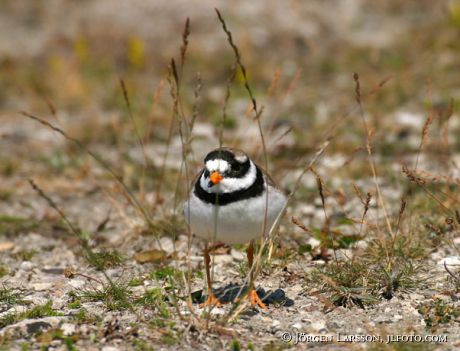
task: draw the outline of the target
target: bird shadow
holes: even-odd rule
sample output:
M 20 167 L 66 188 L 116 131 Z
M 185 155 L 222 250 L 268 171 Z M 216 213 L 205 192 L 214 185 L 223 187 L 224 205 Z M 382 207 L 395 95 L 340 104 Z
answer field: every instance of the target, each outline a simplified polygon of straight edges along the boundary
M 270 290 L 266 291 L 265 289 L 259 287 L 256 290 L 259 297 L 266 305 L 271 305 L 277 307 L 289 307 L 294 305 L 294 301 L 288 297 L 287 297 L 283 289 Z M 241 297 L 244 297 L 248 289 L 247 285 L 243 286 L 231 283 L 224 287 L 213 289 L 214 294 L 221 304 L 234 302 Z M 207 297 L 203 289 L 192 292 L 191 295 L 193 303 L 198 304 L 204 303 L 206 301 Z

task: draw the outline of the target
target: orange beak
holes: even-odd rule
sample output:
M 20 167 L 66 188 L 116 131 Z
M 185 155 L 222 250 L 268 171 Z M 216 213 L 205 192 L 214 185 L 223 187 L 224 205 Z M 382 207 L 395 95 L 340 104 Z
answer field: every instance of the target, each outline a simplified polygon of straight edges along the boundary
M 219 172 L 215 171 L 210 175 L 210 181 L 215 185 L 219 184 L 222 180 L 223 178 L 221 174 Z

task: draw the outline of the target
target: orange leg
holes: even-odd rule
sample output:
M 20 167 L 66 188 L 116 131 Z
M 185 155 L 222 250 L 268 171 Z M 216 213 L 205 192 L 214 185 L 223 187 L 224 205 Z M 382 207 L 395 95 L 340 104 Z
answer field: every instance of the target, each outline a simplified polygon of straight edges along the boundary
M 208 295 L 207 299 L 204 303 L 200 304 L 201 309 L 202 308 L 206 306 L 215 305 L 218 307 L 222 304 L 220 302 L 218 299 L 214 294 L 212 288 L 211 276 L 210 271 L 210 258 L 208 245 L 206 242 L 204 252 L 204 258 L 205 264 L 206 274 L 208 289 Z
M 250 301 L 252 306 L 253 306 L 257 305 L 263 309 L 268 309 L 268 308 L 259 297 L 256 290 L 255 290 L 253 286 L 252 286 L 251 290 L 247 296 L 247 297 Z M 254 255 L 254 241 L 252 240 L 249 245 L 248 249 L 247 250 L 247 256 L 249 268 L 251 271 L 252 265 L 253 267 Z M 252 281 L 253 275 L 252 270 L 250 274 L 251 274 L 250 281 Z

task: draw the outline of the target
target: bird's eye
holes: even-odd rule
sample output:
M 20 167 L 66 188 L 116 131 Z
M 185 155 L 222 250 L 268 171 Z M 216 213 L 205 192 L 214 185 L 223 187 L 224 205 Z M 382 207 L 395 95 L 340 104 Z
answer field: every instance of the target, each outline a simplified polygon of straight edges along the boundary
M 237 172 L 241 171 L 242 167 L 243 166 L 239 163 L 234 163 L 232 166 L 232 170 L 235 172 Z
M 204 174 L 205 178 L 207 178 L 211 175 L 210 174 L 209 170 L 205 170 Z

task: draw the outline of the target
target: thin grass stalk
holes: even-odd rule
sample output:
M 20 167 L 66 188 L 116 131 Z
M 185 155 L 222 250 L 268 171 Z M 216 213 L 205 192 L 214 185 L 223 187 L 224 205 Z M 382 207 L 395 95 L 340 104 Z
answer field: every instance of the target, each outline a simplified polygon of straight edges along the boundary
M 26 112 L 21 112 L 21 114 L 29 118 L 38 122 L 43 125 L 60 134 L 66 139 L 71 142 L 75 144 L 78 148 L 87 153 L 108 172 L 121 187 L 129 198 L 134 208 L 138 210 L 144 218 L 148 224 L 152 223 L 151 217 L 129 188 L 123 181 L 120 176 L 117 175 L 107 162 L 102 159 L 101 157 L 84 146 L 79 140 L 69 136 L 68 134 L 61 129 L 42 119 Z
M 433 115 L 432 111 L 431 111 L 426 120 L 422 129 L 422 131 L 419 146 L 417 152 L 414 168 L 415 172 L 417 170 L 419 162 L 420 155 L 425 142 L 427 139 L 429 131 L 429 128 L 433 121 Z
M 225 123 L 227 118 L 227 113 L 228 103 L 230 99 L 231 95 L 231 86 L 235 78 L 237 70 L 237 62 L 234 62 L 231 68 L 229 77 L 228 77 L 226 85 L 226 92 L 224 100 L 222 107 L 222 114 L 219 132 L 219 138 L 218 136 L 219 144 L 219 148 L 223 147 L 223 143 L 224 135 L 223 137 Z
M 170 92 L 173 102 L 173 119 L 179 121 L 179 132 L 182 149 L 182 158 L 181 165 L 176 185 L 174 196 L 173 219 L 176 215 L 177 201 L 182 182 L 182 172 L 185 173 L 186 190 L 187 196 L 190 192 L 190 181 L 189 176 L 190 172 L 188 164 L 188 155 L 191 150 L 190 146 L 193 127 L 197 114 L 198 109 L 197 104 L 200 96 L 201 86 L 201 77 L 198 75 L 198 82 L 194 92 L 195 96 L 195 103 L 192 112 L 190 123 L 188 123 L 182 106 L 181 91 L 181 86 L 186 59 L 186 55 L 189 42 L 188 40 L 190 33 L 190 21 L 187 17 L 182 37 L 182 43 L 180 51 L 180 65 L 178 70 L 174 60 L 172 58 L 169 73 Z M 183 275 L 183 280 L 188 291 L 187 305 L 190 311 L 191 315 L 196 320 L 200 320 L 193 308 L 191 297 L 191 288 L 192 270 L 190 258 L 191 254 L 192 232 L 188 223 L 187 227 L 188 241 L 187 245 L 188 249 L 187 276 Z M 190 201 L 188 200 L 184 206 L 188 206 L 190 216 Z M 187 222 L 190 223 L 190 217 Z
M 164 80 L 160 79 L 158 86 L 153 94 L 153 100 L 150 109 L 152 116 L 149 120 L 147 129 L 143 136 L 143 141 L 144 145 L 149 142 L 150 139 L 152 134 L 153 128 L 153 126 L 155 122 L 153 116 L 153 112 L 155 108 L 159 102 L 160 98 L 161 97 L 164 85 Z
M 365 117 L 362 103 L 359 76 L 356 72 L 353 76 L 355 83 L 355 95 L 356 101 L 359 107 L 359 112 L 362 120 L 366 135 L 366 149 L 368 154 L 369 162 L 370 167 L 372 172 L 374 184 L 375 184 L 377 193 L 378 200 L 383 211 L 387 228 L 394 241 L 394 235 L 393 231 L 383 197 L 381 193 L 380 187 L 378 183 L 374 157 L 373 156 L 371 145 L 371 141 L 372 133 L 369 128 Z
M 311 168 L 321 156 L 330 144 L 330 140 L 326 140 L 321 146 L 315 154 L 303 168 L 302 171 L 297 178 L 293 188 L 287 197 L 287 201 L 278 215 L 270 229 L 269 233 L 269 237 L 272 237 L 277 230 L 288 205 L 300 186 L 303 177 Z M 238 301 L 226 315 L 221 322 L 222 326 L 230 321 L 234 320 L 244 310 L 247 305 L 247 300 L 243 306 Z M 255 258 L 253 266 L 248 274 L 249 278 L 252 274 L 256 280 L 261 268 L 262 253 L 267 241 L 263 240 L 261 246 Z M 247 282 L 248 277 L 243 284 L 244 287 L 249 282 Z
M 238 48 L 234 42 L 232 34 L 228 28 L 224 19 L 217 8 L 215 10 L 223 30 L 227 36 L 227 40 L 233 50 L 237 66 L 239 67 L 242 73 L 245 88 L 250 98 L 257 123 L 262 147 L 265 171 L 269 173 L 268 164 L 268 158 L 264 134 L 260 119 L 263 112 L 263 106 L 259 111 L 257 102 L 250 86 L 246 71 L 246 68 L 242 62 L 241 55 Z M 266 191 L 265 201 L 264 220 L 262 230 L 262 235 L 264 240 L 268 239 L 266 232 L 267 223 L 268 205 L 268 191 Z M 255 277 L 251 277 L 252 274 L 250 272 L 250 278 L 248 282 L 248 294 L 253 286 Z M 242 286 L 240 292 L 241 292 Z
M 145 188 L 144 190 L 146 170 L 149 164 L 148 158 L 145 149 L 144 143 L 133 115 L 132 111 L 131 104 L 127 88 L 124 80 L 121 78 L 119 79 L 125 103 L 129 118 L 133 126 L 137 140 L 139 144 L 143 157 L 143 161 L 142 173 L 139 182 L 140 196 L 143 201 L 145 194 Z
M 336 261 L 337 263 L 337 259 L 336 250 L 334 246 L 334 238 L 332 233 L 330 229 L 330 224 L 326 209 L 325 202 L 325 197 L 323 187 L 323 181 L 320 175 L 316 171 L 312 166 L 310 170 L 315 176 L 316 177 L 318 190 L 320 197 L 321 200 L 324 217 L 324 227 L 328 234 L 331 245 L 333 250 L 335 262 Z

